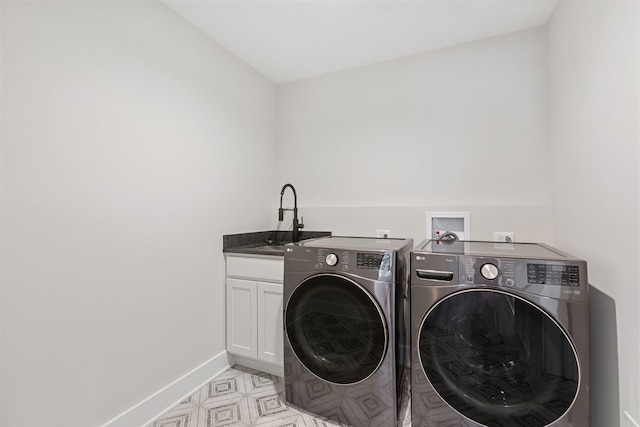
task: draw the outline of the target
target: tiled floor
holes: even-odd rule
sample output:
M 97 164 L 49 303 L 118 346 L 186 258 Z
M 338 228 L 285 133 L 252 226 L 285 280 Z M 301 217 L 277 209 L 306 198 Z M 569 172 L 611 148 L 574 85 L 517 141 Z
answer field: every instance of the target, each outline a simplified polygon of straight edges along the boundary
M 284 400 L 284 384 L 282 378 L 237 365 L 217 377 L 170 410 L 145 427 L 211 427 L 218 426 L 233 427 L 250 426 L 273 427 L 333 427 L 341 425 L 288 406 Z M 404 425 L 408 427 L 408 412 L 405 404 Z

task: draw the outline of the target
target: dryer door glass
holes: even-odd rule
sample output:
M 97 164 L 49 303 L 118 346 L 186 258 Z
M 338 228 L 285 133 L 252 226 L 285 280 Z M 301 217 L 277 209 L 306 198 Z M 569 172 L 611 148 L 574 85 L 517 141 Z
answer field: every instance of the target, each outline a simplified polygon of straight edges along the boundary
M 487 290 L 470 290 L 453 294 L 437 303 L 426 315 L 420 330 L 419 341 L 420 362 L 428 379 L 441 398 L 461 414 L 483 425 L 500 426 L 509 425 L 546 426 L 560 418 L 571 406 L 577 393 L 579 379 L 577 355 L 564 330 L 542 309 L 519 297 L 499 291 Z
M 321 379 L 338 384 L 352 384 L 365 380 L 374 373 L 383 361 L 387 346 L 387 326 L 380 308 L 369 292 L 355 282 L 339 275 L 321 274 L 303 281 L 295 290 L 288 301 L 285 315 L 286 333 L 294 353 L 304 366 Z

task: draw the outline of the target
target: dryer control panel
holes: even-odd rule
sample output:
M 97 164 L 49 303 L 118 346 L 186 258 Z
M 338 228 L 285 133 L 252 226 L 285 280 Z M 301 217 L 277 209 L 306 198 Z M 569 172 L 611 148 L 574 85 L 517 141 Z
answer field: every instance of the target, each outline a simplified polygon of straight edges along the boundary
M 361 252 L 357 252 L 356 259 L 356 267 L 362 269 L 387 270 L 391 270 L 391 261 L 390 256 L 393 254 L 389 253 Z
M 287 254 L 289 270 L 294 270 L 298 268 L 305 270 L 311 265 L 316 272 L 327 272 L 346 273 L 373 280 L 394 281 L 397 258 L 396 251 L 367 251 L 349 250 L 337 248 L 317 248 L 289 247 Z M 292 267 L 292 263 L 296 263 L 296 267 Z

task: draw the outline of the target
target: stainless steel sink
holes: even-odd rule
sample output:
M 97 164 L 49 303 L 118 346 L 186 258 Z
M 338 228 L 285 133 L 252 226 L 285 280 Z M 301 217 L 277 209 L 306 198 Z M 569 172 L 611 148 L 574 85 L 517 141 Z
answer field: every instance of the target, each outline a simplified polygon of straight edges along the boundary
M 285 245 L 283 244 L 273 244 L 271 245 L 266 245 L 258 246 L 252 249 L 256 251 L 268 253 L 278 253 L 283 254 L 285 249 Z
M 291 243 L 292 237 L 291 231 L 285 231 L 271 230 L 265 231 L 227 235 L 223 235 L 223 251 L 226 253 L 233 253 L 278 256 L 284 256 L 286 244 Z M 300 232 L 301 241 L 321 237 L 330 236 L 331 232 L 315 231 L 310 231 L 306 230 Z

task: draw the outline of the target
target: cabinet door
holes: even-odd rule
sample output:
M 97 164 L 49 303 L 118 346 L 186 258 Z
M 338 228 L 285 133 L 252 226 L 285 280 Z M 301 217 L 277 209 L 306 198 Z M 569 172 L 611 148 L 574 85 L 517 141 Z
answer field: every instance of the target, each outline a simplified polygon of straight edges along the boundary
M 227 308 L 226 318 L 227 322 L 227 350 L 231 353 L 244 356 L 256 358 L 257 354 L 257 282 L 230 278 L 227 278 Z
M 258 282 L 258 322 L 257 326 L 258 332 L 258 358 L 267 362 L 275 364 L 283 367 L 283 285 L 270 283 Z

